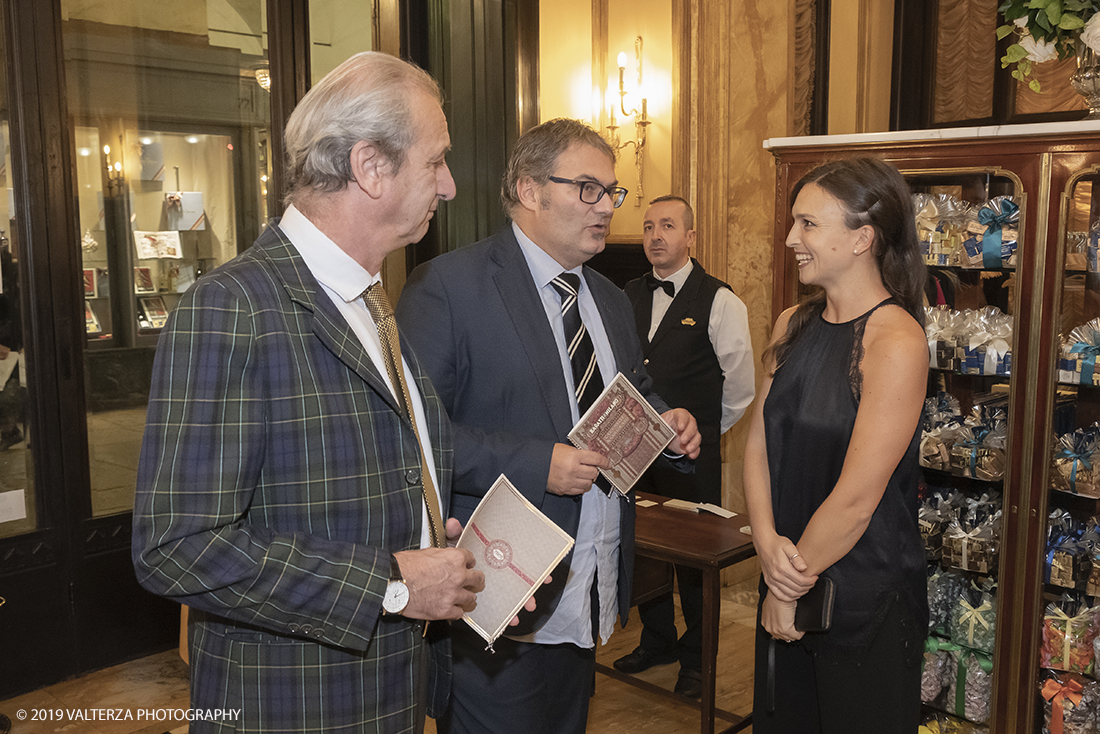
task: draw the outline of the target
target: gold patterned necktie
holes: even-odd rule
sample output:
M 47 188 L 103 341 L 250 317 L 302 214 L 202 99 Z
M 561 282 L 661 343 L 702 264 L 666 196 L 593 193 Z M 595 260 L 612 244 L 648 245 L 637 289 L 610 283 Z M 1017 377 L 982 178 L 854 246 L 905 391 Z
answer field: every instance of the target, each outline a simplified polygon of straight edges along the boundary
M 421 472 L 424 500 L 428 510 L 430 536 L 433 547 L 446 547 L 438 493 L 433 485 L 427 462 L 429 458 L 423 448 L 401 362 L 401 352 L 396 321 L 392 307 L 381 282 L 376 282 L 366 289 L 362 296 L 376 325 L 384 355 L 389 379 L 398 397 L 398 401 L 412 424 L 420 451 L 422 468 Z

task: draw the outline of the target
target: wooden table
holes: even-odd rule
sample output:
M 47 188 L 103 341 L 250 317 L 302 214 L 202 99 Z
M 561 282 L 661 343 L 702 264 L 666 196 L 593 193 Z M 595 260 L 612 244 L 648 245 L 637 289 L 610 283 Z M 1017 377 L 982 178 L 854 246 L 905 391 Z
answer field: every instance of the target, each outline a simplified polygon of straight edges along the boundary
M 646 493 L 636 493 L 636 500 L 648 500 L 659 503 L 653 507 L 637 507 L 636 536 L 636 554 L 642 556 L 702 570 L 703 596 L 702 635 L 702 700 L 698 702 L 600 664 L 596 666 L 598 671 L 652 693 L 672 698 L 683 704 L 697 706 L 700 711 L 702 734 L 714 734 L 716 714 L 733 724 L 723 734 L 740 731 L 751 723 L 751 713 L 743 717 L 715 708 L 716 673 L 721 599 L 721 569 L 752 557 L 756 553 L 750 536 L 741 533 L 740 528 L 747 524 L 747 516 L 726 519 L 706 512 L 699 513 L 663 507 L 666 498 Z

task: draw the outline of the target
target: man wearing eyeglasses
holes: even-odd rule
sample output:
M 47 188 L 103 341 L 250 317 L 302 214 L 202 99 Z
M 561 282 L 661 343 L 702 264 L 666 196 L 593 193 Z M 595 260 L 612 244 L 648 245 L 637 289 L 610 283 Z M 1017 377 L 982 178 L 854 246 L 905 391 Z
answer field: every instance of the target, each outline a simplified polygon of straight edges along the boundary
M 397 310 L 400 328 L 425 366 L 455 425 L 455 476 L 451 512 L 464 522 L 501 472 L 530 500 L 577 541 L 573 551 L 553 572 L 553 581 L 536 593 L 537 609 L 488 652 L 481 638 L 463 626 L 454 627 L 454 684 L 449 711 L 438 722 L 440 734 L 584 733 L 593 680 L 596 638 L 608 640 L 617 612 L 626 623 L 633 566 L 634 510 L 632 502 L 595 484 L 604 456 L 572 447 L 566 436 L 595 394 L 621 371 L 677 432 L 669 450 L 695 458 L 701 440 L 693 417 L 683 409 L 670 410 L 650 389 L 628 299 L 610 281 L 583 265 L 604 248 L 613 211 L 628 193 L 616 185 L 614 152 L 598 134 L 577 120 L 556 119 L 529 130 L 517 141 L 502 187 L 502 201 L 513 223 L 503 233 L 436 258 L 412 272 Z

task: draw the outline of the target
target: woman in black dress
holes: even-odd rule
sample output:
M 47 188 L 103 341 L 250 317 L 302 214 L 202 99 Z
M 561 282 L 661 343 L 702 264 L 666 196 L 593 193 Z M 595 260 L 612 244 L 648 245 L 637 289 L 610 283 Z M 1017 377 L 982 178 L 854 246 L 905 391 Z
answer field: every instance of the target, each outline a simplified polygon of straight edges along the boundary
M 927 272 L 919 254 L 909 188 L 897 170 L 882 161 L 864 158 L 827 163 L 805 176 L 792 191 L 793 226 L 786 242 L 798 264 L 800 281 L 821 290 L 779 317 L 764 357 L 766 372 L 746 447 L 744 483 L 755 544 L 762 567 L 753 730 L 759 733 L 869 732 L 913 734 L 918 726 L 921 651 L 927 626 L 925 557 L 917 522 L 919 420 L 925 395 L 929 355 L 923 328 L 923 291 Z M 832 578 L 836 591 L 832 625 L 827 632 L 801 633 L 794 626 L 796 603 L 823 577 Z

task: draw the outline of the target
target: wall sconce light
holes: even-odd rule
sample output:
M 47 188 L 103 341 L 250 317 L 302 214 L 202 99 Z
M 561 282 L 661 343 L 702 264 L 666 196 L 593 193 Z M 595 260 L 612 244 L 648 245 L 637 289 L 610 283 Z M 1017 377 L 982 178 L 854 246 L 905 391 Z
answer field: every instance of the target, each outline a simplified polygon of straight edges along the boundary
M 103 150 L 105 162 L 105 167 L 106 177 L 109 193 L 114 194 L 121 194 L 124 183 L 124 177 L 122 171 L 122 165 L 120 161 L 116 161 L 112 164 L 110 157 L 111 150 L 109 145 L 104 145 Z
M 646 143 L 646 131 L 651 122 L 648 118 L 646 97 L 642 96 L 640 113 L 635 107 L 628 111 L 625 107 L 625 97 L 628 93 L 625 87 L 624 80 L 627 57 L 626 52 L 619 52 L 617 59 L 619 77 L 618 90 L 620 101 L 619 109 L 624 119 L 633 116 L 635 127 L 635 139 L 622 141 L 618 132 L 620 126 L 617 124 L 615 106 L 611 105 L 610 123 L 607 127 L 612 147 L 618 151 L 630 145 L 634 146 L 636 168 L 638 181 L 635 206 L 640 207 L 644 197 L 642 180 L 644 160 L 643 153 Z M 642 59 L 643 39 L 638 35 L 634 45 L 637 80 L 637 93 L 641 95 L 642 83 Z

